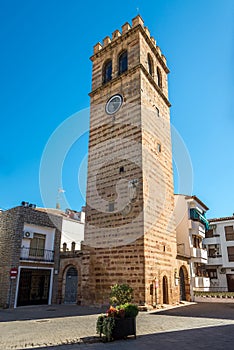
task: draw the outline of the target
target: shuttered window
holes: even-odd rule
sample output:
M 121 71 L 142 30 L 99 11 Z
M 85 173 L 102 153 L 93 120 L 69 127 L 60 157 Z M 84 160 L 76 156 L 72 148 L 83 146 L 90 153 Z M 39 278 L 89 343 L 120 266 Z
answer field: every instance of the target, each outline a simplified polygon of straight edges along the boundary
M 224 229 L 225 229 L 225 233 L 226 241 L 229 241 L 234 240 L 234 233 L 233 226 L 225 226 Z
M 229 262 L 233 262 L 234 260 L 234 247 L 227 247 L 228 255 Z
M 44 255 L 45 243 L 46 235 L 41 234 L 37 233 L 34 233 L 34 236 L 32 240 L 31 241 L 30 246 L 30 250 L 29 255 L 35 257 L 43 257 Z

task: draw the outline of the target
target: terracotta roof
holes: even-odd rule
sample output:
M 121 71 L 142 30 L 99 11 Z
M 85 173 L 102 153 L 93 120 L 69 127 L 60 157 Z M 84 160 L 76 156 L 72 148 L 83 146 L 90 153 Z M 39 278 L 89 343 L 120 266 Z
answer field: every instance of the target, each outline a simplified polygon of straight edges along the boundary
M 77 219 L 71 217 L 63 211 L 59 209 L 51 208 L 45 208 L 37 207 L 33 210 L 43 211 L 41 212 L 47 212 L 45 213 L 50 214 L 64 217 L 66 220 L 76 222 L 77 224 L 77 222 L 81 224 L 85 224 L 83 222 Z
M 234 216 L 230 216 L 232 217 L 224 217 L 218 218 L 208 219 L 209 222 L 215 222 L 224 221 L 233 220 L 234 222 Z
M 50 208 L 44 208 L 36 207 L 35 210 L 36 210 L 48 213 L 48 214 L 52 214 L 66 217 L 67 215 L 62 211 L 58 209 Z

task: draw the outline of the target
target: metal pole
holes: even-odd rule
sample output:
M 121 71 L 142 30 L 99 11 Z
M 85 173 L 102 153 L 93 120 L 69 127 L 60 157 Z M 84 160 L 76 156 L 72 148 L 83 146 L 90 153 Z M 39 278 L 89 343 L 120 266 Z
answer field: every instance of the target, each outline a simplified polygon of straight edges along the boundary
M 155 289 L 155 303 L 157 309 L 157 286 Z
M 10 288 L 9 295 L 8 304 L 8 308 L 10 308 L 11 301 L 12 287 L 12 278 L 10 278 Z

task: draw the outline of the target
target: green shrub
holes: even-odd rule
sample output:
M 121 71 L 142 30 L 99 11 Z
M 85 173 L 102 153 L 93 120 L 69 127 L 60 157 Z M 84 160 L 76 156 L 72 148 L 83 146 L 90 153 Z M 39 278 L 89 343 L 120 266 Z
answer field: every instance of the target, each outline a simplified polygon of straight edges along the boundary
M 128 303 L 126 303 L 117 307 L 118 310 L 124 310 L 124 316 L 125 318 L 132 317 L 133 317 L 133 318 L 137 316 L 139 312 L 138 307 L 137 305 Z
M 109 341 L 110 341 L 112 337 L 112 332 L 114 328 L 115 324 L 115 318 L 113 317 L 109 317 L 105 315 L 100 315 L 97 320 L 96 327 L 96 329 L 97 333 L 101 334 L 101 333 L 105 335 L 108 342 Z
M 125 284 L 120 284 L 122 285 L 116 284 L 115 285 L 111 287 L 110 300 L 110 304 L 121 305 L 126 303 L 130 303 L 133 299 L 133 290 L 129 285 Z

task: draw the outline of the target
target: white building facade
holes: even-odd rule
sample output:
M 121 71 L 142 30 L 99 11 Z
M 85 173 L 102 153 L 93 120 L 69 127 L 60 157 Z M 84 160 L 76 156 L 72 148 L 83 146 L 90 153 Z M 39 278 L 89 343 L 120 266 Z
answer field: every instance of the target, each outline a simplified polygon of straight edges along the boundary
M 211 219 L 209 220 L 210 224 L 210 229 L 206 233 L 203 243 L 206 248 L 208 253 L 207 270 L 208 274 L 210 278 L 210 291 L 225 292 L 234 292 L 234 216 L 230 217 L 227 217 Z
M 190 291 L 192 301 L 193 299 L 193 291 L 205 291 L 209 290 L 210 284 L 210 279 L 207 274 L 206 270 L 207 258 L 207 251 L 203 245 L 203 240 L 205 237 L 205 233 L 208 229 L 209 224 L 205 216 L 205 214 L 208 208 L 200 199 L 195 196 L 188 196 L 178 194 L 180 195 L 175 195 L 175 215 L 177 239 L 177 259 L 186 259 L 190 267 Z

